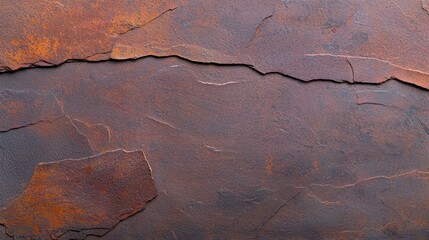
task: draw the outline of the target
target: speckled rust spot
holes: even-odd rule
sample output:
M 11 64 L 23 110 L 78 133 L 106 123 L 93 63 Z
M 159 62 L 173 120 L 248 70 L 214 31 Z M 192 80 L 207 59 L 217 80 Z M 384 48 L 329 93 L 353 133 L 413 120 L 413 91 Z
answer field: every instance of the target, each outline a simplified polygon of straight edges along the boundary
M 23 194 L 13 203 L 0 211 L 0 222 L 6 226 L 8 234 L 18 239 L 60 239 L 67 235 L 69 231 L 81 232 L 80 239 L 89 234 L 96 234 L 105 233 L 120 221 L 144 209 L 146 203 L 156 196 L 156 192 L 150 168 L 142 151 L 128 152 L 119 150 L 87 158 L 75 160 L 71 159 L 48 163 L 41 163 L 36 167 L 33 176 Z

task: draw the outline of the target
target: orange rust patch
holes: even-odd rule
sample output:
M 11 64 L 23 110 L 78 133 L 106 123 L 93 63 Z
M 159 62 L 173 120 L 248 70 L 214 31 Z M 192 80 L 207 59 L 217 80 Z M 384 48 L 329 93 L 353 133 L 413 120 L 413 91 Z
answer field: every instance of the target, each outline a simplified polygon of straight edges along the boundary
M 273 167 L 275 158 L 271 155 L 266 158 L 266 168 L 265 166 L 266 174 L 268 175 L 272 175 L 273 171 Z
M 156 192 L 149 165 L 148 165 L 142 151 L 127 152 L 119 150 L 87 158 L 76 160 L 64 160 L 56 162 L 38 164 L 30 182 L 23 194 L 13 203 L 9 206 L 0 210 L 0 222 L 6 226 L 8 233 L 16 238 L 36 239 L 56 239 L 72 230 L 78 232 L 82 230 L 82 237 L 92 232 L 87 229 L 105 229 L 105 233 L 120 221 L 144 209 L 146 203 L 156 196 Z

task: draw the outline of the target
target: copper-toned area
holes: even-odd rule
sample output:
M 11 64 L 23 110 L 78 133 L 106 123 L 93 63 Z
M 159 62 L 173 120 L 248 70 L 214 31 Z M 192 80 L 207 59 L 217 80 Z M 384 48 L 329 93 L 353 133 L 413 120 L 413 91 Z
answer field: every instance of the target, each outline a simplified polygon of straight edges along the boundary
M 1 0 L 0 28 L 2 32 L 0 39 L 0 70 L 5 71 L 14 70 L 22 67 L 55 65 L 70 59 L 80 59 L 93 60 L 106 59 L 119 36 L 136 28 L 140 28 L 177 7 L 176 0 L 144 0 L 132 1 L 124 0 L 80 1 L 68 0 L 52 1 L 48 0 L 44 1 L 32 0 L 18 3 L 6 0 Z
M 213 62 L 221 64 L 242 64 L 251 66 L 261 72 L 277 72 L 307 81 L 318 79 L 329 79 L 337 81 L 379 83 L 393 78 L 429 89 L 429 62 L 426 56 L 429 48 L 427 23 L 429 19 L 424 0 L 397 1 L 312 0 L 308 1 L 294 0 L 290 1 L 280 0 L 260 1 L 256 0 L 234 1 L 164 0 L 109 1 L 65 1 L 31 1 L 21 4 L 3 0 L 2 10 L 6 14 L 0 15 L 0 29 L 11 29 L 0 37 L 0 66 L 3 71 L 14 70 L 22 67 L 55 65 L 68 60 L 84 60 L 129 59 L 151 55 L 166 56 L 176 55 L 198 62 Z
M 0 207 L 4 207 L 21 194 L 31 177 L 35 167 L 40 161 L 52 161 L 67 158 L 80 158 L 89 156 L 94 154 L 93 150 L 90 145 L 87 138 L 76 129 L 71 120 L 65 116 L 60 105 L 54 95 L 50 94 L 43 95 L 32 91 L 22 91 L 6 90 L 0 92 L 0 157 L 1 161 L 0 170 Z
M 98 235 L 103 234 L 122 220 L 142 210 L 148 201 L 152 200 L 156 195 L 150 167 L 147 163 L 144 155 L 141 151 L 129 152 L 119 150 L 87 158 L 75 160 L 71 159 L 47 163 L 40 163 L 35 169 L 34 174 L 22 195 L 13 203 L 0 211 L 0 222 L 7 227 L 8 234 L 18 239 L 83 239 L 86 235 L 93 234 Z
M 100 153 L 110 149 L 111 147 L 111 129 L 107 126 L 103 124 L 99 123 L 93 124 L 95 123 L 90 123 L 77 119 L 73 119 L 73 123 L 80 133 L 87 137 L 90 144 L 94 151 L 98 153 Z
M 39 162 L 59 160 L 66 158 L 78 158 L 90 156 L 94 154 L 85 136 L 79 133 L 77 129 L 72 124 L 69 119 L 65 117 L 61 117 L 51 122 L 44 122 L 26 127 L 0 134 L 1 157 L 0 174 L 0 207 L 4 207 L 21 194 L 31 177 L 35 167 Z
M 12 1 L 0 0 L 0 224 L 0 239 L 111 239 L 141 240 L 150 239 L 429 239 L 429 84 L 429 0 L 360 1 L 356 0 L 100 0 L 42 0 Z

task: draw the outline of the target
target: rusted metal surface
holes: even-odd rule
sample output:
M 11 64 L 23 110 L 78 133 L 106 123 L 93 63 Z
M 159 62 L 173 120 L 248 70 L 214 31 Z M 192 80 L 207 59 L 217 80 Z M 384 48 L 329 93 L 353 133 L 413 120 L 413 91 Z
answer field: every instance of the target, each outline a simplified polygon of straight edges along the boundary
M 33 173 L 35 166 L 41 161 L 52 161 L 72 157 L 78 158 L 93 155 L 94 153 L 85 137 L 78 132 L 71 123 L 69 119 L 62 117 L 50 123 L 41 123 L 24 128 L 7 132 L 0 135 L 0 144 L 2 152 L 2 164 L 0 168 L 0 179 L 2 183 L 1 188 L 0 205 L 4 206 L 20 195 L 30 179 Z
M 53 94 L 41 95 L 31 91 L 15 91 L 7 90 L 0 92 L 0 106 L 1 110 L 0 119 L 1 124 L 0 145 L 0 155 L 1 159 L 0 172 L 0 193 L 0 206 L 4 206 L 8 204 L 15 198 L 19 196 L 30 179 L 36 165 L 41 161 L 52 161 L 67 158 L 77 158 L 89 156 L 94 153 L 89 144 L 87 138 L 83 135 L 75 128 L 70 119 L 65 117 Z
M 337 81 L 380 83 L 391 77 L 429 89 L 428 61 L 424 54 L 429 47 L 427 22 L 429 18 L 423 0 L 397 1 L 367 1 L 341 0 L 284 1 L 280 0 L 260 1 L 200 1 L 196 0 L 136 1 L 106 1 L 98 2 L 45 1 L 41 4 L 37 1 L 31 1 L 21 5 L 4 0 L 0 29 L 12 29 L 1 36 L 0 60 L 3 71 L 36 65 L 54 65 L 73 59 L 95 60 L 139 58 L 147 55 L 166 56 L 177 55 L 197 62 L 214 62 L 222 64 L 248 64 L 261 72 L 278 72 L 307 81 L 318 79 L 329 79 Z
M 127 152 L 119 150 L 114 152 L 108 152 L 93 157 L 76 160 L 69 159 L 56 162 L 38 164 L 27 187 L 15 202 L 0 211 L 0 222 L 7 227 L 8 234 L 18 239 L 82 239 L 87 235 L 102 235 L 122 220 L 142 210 L 147 202 L 155 198 L 156 192 L 149 165 L 141 151 Z
M 0 72 L 0 88 L 0 219 L 10 236 L 0 234 L 0 239 L 95 239 L 384 239 L 426 239 L 429 227 L 429 95 L 428 28 L 429 14 L 427 0 L 393 1 L 340 1 L 320 0 L 218 1 L 174 0 L 156 1 L 28 1 L 21 3 L 0 0 L 2 7 L 0 18 Z
M 121 35 L 135 28 L 143 27 L 161 15 L 177 7 L 175 0 L 148 1 L 144 0 L 134 1 L 123 0 L 117 1 L 106 0 L 100 1 L 74 1 L 70 0 L 52 1 L 48 0 L 44 1 L 32 0 L 18 3 L 5 0 L 1 0 L 2 12 L 0 16 L 0 30 L 2 28 L 0 54 L 0 70 L 5 71 L 13 70 L 24 67 L 56 65 L 70 59 L 77 59 L 96 60 L 105 59 L 115 44 L 116 39 Z
M 175 239 L 201 239 L 226 238 L 247 239 L 256 237 L 274 239 L 289 236 L 293 238 L 321 238 L 386 237 L 392 234 L 398 237 L 424 237 L 427 225 L 424 219 L 428 216 L 425 200 L 428 196 L 426 175 L 429 143 L 428 127 L 429 95 L 423 90 L 394 80 L 380 85 L 342 84 L 324 81 L 305 83 L 276 74 L 262 75 L 244 66 L 232 66 L 202 65 L 175 58 L 146 58 L 138 61 L 93 63 L 70 63 L 54 69 L 33 69 L 2 76 L 0 87 L 13 90 L 32 89 L 40 94 L 52 93 L 63 104 L 64 114 L 82 121 L 103 124 L 111 130 L 111 148 L 135 149 L 140 147 L 146 153 L 153 169 L 155 182 L 160 195 L 142 212 L 124 221 L 106 235 L 104 239 Z
M 18 129 L 29 125 L 33 125 L 40 122 L 52 120 L 62 115 L 61 109 L 56 100 L 54 95 L 41 95 L 31 91 L 18 91 L 4 90 L 0 92 L 0 109 L 1 113 L 0 118 L 0 131 L 4 133 L 8 131 Z

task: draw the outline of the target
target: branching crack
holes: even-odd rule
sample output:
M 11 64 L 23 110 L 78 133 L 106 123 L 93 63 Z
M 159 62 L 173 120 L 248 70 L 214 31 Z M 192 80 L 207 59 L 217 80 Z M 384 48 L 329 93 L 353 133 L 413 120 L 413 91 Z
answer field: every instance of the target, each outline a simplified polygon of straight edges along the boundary
M 88 136 L 84 134 L 84 133 L 80 131 L 78 127 L 76 126 L 71 117 L 70 117 L 66 115 L 67 118 L 71 124 L 80 135 L 84 137 L 90 148 L 93 153 L 95 153 L 96 152 L 94 147 L 89 140 Z
M 108 134 L 108 141 L 110 144 L 112 136 L 112 132 L 111 128 L 107 125 L 102 123 L 89 123 L 82 120 L 81 119 L 73 118 L 74 121 L 79 122 L 87 126 L 100 126 L 105 129 Z

